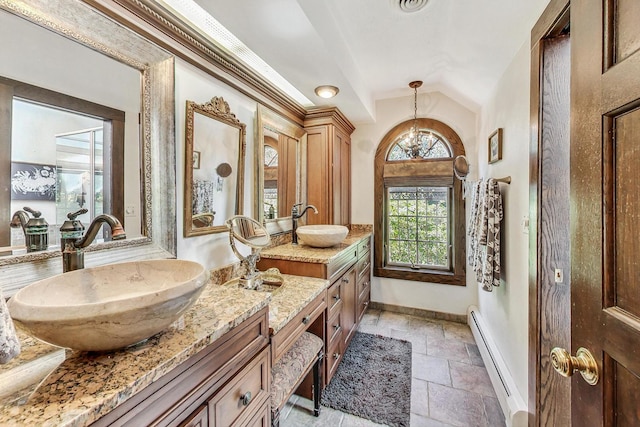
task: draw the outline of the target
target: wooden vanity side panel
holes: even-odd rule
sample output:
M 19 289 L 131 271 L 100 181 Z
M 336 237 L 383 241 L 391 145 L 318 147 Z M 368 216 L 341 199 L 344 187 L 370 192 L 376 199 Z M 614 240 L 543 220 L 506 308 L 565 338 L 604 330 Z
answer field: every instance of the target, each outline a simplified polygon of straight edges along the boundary
M 257 268 L 261 271 L 265 271 L 269 268 L 273 268 L 274 267 L 279 269 L 281 273 L 309 277 L 320 278 L 324 279 L 327 275 L 327 265 L 319 263 L 311 263 L 295 261 L 262 258 L 257 264 Z
M 220 387 L 237 373 L 243 366 L 269 344 L 268 318 L 268 307 L 261 310 L 165 375 L 157 381 L 135 395 L 91 425 L 95 427 L 106 426 L 130 426 L 151 425 L 158 426 L 177 425 L 185 420 L 213 395 Z

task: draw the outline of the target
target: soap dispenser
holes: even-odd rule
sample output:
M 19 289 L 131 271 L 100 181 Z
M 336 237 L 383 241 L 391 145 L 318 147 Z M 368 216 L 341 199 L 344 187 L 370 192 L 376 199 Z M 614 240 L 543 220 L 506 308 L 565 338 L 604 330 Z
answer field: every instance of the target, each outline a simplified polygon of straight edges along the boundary
M 48 249 L 48 240 L 49 226 L 45 219 L 41 217 L 41 211 L 36 211 L 28 207 L 24 207 L 23 209 L 14 213 L 10 226 L 15 227 L 22 226 L 25 237 L 25 245 L 28 252 L 32 252 L 46 250 Z M 25 211 L 32 214 L 34 218 L 30 218 Z

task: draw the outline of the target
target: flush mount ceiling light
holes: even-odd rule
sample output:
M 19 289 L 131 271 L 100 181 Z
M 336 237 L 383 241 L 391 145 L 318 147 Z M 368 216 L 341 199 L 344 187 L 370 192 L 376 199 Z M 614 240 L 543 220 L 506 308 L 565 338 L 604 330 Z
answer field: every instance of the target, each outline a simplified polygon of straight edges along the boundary
M 331 98 L 337 95 L 339 91 L 339 88 L 335 86 L 329 85 L 321 85 L 323 86 L 318 86 L 315 90 L 316 95 L 323 98 Z
M 409 13 L 418 11 L 425 7 L 429 0 L 391 0 L 393 4 L 400 8 L 401 11 Z

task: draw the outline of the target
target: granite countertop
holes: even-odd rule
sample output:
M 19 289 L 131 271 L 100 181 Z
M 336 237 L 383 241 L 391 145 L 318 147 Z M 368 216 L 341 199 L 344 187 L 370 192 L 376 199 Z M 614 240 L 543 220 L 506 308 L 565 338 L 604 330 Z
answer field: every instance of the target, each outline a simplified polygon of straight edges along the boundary
M 372 232 L 360 229 L 352 229 L 341 244 L 327 248 L 315 248 L 304 244 L 303 240 L 299 245 L 295 246 L 289 243 L 269 248 L 262 250 L 260 254 L 261 258 L 306 262 L 313 263 L 328 264 L 337 256 L 345 250 L 356 244 L 365 238 L 371 236 Z
M 272 293 L 272 298 L 269 304 L 269 325 L 272 336 L 280 330 L 299 313 L 312 301 L 329 286 L 329 280 L 283 274 L 283 285 Z
M 149 385 L 269 304 L 272 294 L 209 284 L 193 307 L 184 316 L 184 322 L 177 322 L 169 329 L 136 346 L 112 353 L 84 353 L 61 349 L 43 343 L 21 334 L 22 354 L 6 365 L 0 365 L 0 378 L 11 378 L 12 373 L 36 369 L 39 360 L 49 362 L 51 372 L 45 369 L 42 381 L 12 393 L 7 389 L 6 379 L 0 386 L 0 425 L 23 426 L 85 426 L 95 421 Z

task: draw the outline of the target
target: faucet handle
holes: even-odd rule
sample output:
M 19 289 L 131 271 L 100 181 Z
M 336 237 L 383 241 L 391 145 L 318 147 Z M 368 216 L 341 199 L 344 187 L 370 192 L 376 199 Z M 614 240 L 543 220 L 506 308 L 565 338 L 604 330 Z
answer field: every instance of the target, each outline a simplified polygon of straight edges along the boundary
M 35 217 L 33 218 L 38 218 L 41 216 L 41 212 L 39 211 L 33 210 L 32 208 L 28 207 L 24 206 L 26 207 L 23 207 L 23 210 L 30 213 Z
M 74 220 L 80 215 L 84 214 L 88 212 L 88 209 L 84 208 L 82 208 L 75 212 L 67 214 L 67 218 L 70 220 Z

